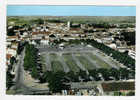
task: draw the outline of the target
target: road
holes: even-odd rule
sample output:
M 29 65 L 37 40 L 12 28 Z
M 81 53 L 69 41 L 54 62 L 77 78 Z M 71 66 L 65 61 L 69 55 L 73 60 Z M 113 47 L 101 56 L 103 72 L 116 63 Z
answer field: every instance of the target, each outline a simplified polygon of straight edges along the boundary
M 46 53 L 45 56 L 45 60 L 46 64 L 45 62 L 46 66 L 46 70 L 51 71 L 52 70 L 50 62 L 50 57 L 48 53 Z
M 31 88 L 33 87 L 28 87 L 24 82 L 24 77 L 25 79 L 24 74 L 24 67 L 23 66 L 24 62 L 25 50 L 25 48 L 19 57 L 19 60 L 15 70 L 15 77 L 14 82 L 15 80 L 15 86 L 14 84 L 13 90 L 15 90 L 16 94 L 28 94 L 43 93 L 47 93 L 50 91 L 47 89 L 48 90 L 44 89 L 46 90 Z
M 75 56 L 72 52 L 72 56 L 74 60 L 81 70 L 86 71 L 88 71 L 81 63 Z
M 61 63 L 63 66 L 64 72 L 66 72 L 66 73 L 70 71 L 69 67 L 67 65 L 64 60 L 63 55 L 62 57 L 62 53 L 59 53 L 58 56 L 59 54 L 58 59 Z

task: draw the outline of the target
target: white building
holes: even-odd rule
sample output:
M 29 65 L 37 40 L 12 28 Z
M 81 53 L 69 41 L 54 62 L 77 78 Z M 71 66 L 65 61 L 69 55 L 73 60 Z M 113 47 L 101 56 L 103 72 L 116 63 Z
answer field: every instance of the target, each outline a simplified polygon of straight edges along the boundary
M 70 27 L 70 21 L 68 21 L 67 24 L 67 28 L 69 31 Z
M 49 44 L 49 40 L 48 39 L 44 39 L 39 42 L 44 45 L 48 45 Z
M 97 38 L 94 40 L 98 42 L 98 43 L 102 43 L 102 40 Z
M 135 55 L 136 55 L 135 51 L 131 50 L 129 50 L 128 55 L 134 59 L 135 59 Z
M 16 57 L 17 53 L 16 49 L 11 48 L 7 48 L 6 53 L 6 54 L 10 54 L 15 57 Z
M 114 43 L 107 45 L 107 46 L 113 49 L 117 49 L 115 48 L 117 47 L 115 43 Z
M 7 36 L 7 41 L 15 41 L 13 40 L 18 41 L 18 36 Z

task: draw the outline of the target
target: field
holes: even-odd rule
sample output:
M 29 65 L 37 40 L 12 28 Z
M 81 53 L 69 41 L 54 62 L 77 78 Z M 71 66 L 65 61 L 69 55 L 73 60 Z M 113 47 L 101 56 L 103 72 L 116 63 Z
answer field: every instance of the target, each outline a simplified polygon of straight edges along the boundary
M 88 70 L 96 68 L 87 58 L 79 53 L 76 53 L 75 55 L 83 66 Z
M 74 60 L 71 53 L 65 53 L 64 55 L 63 53 L 64 60 L 70 69 L 71 71 L 75 72 L 79 72 L 80 68 L 79 67 Z
M 68 53 L 62 52 L 61 53 L 59 52 L 49 53 L 46 55 L 43 54 L 41 55 L 48 58 L 44 60 L 43 63 L 45 66 L 46 64 L 46 70 L 50 70 L 47 68 L 49 68 L 48 66 L 50 65 L 51 71 L 55 72 L 59 71 L 70 72 L 68 71 L 73 71 L 75 73 L 81 71 L 79 70 L 83 70 L 86 71 L 95 69 L 100 68 L 106 68 L 108 69 L 114 67 L 112 66 L 108 63 L 109 62 L 104 61 L 104 58 L 102 59 L 96 55 L 91 51 L 92 52 L 88 51 L 90 52 L 66 52 Z M 49 61 L 44 61 L 47 60 Z M 48 64 L 49 62 L 50 64 Z
M 104 61 L 100 59 L 95 55 L 94 55 L 91 53 L 87 53 L 87 55 L 91 57 L 92 60 L 96 61 L 97 64 L 103 68 L 110 68 L 110 65 L 108 64 Z
M 49 55 L 50 57 L 51 62 L 50 60 L 51 64 L 52 70 L 54 72 L 60 71 L 63 71 L 63 67 L 60 61 L 59 60 L 59 56 L 57 54 L 53 53 L 52 53 Z
M 53 20 L 60 20 L 65 22 L 68 21 L 82 23 L 92 22 L 96 23 L 105 22 L 111 23 L 109 22 L 114 23 L 135 23 L 135 17 L 133 16 L 60 16 L 62 17 L 58 16 L 45 16 L 45 20 L 52 20 L 53 17 Z M 19 16 L 21 17 L 17 16 L 13 17 L 14 16 L 9 16 L 7 17 L 8 21 L 8 22 L 12 22 L 11 21 L 16 23 L 17 25 L 20 24 L 26 24 L 33 23 L 34 19 L 36 21 L 38 19 L 44 19 L 44 15 L 43 17 L 41 16 Z

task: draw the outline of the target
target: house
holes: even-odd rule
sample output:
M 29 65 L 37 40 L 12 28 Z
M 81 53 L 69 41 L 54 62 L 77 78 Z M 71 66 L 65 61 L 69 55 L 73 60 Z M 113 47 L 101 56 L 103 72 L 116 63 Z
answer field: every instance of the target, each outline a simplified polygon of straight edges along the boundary
M 13 42 L 15 43 L 11 43 L 11 48 L 13 48 L 17 50 L 18 46 L 18 43 L 16 42 L 17 43 Z
M 110 43 L 115 40 L 113 39 L 115 38 L 109 37 L 104 37 L 106 38 L 102 38 L 102 42 L 105 43 Z
M 35 39 L 34 41 L 33 39 L 30 43 L 34 45 L 36 45 Z
M 115 48 L 117 47 L 115 43 L 112 43 L 108 45 L 107 46 L 113 49 L 117 49 Z
M 6 47 L 11 46 L 12 43 L 8 41 L 6 43 Z
M 42 39 L 44 37 L 46 39 L 50 36 L 48 35 L 52 33 L 49 31 L 46 32 L 32 32 L 32 39 Z
M 111 94 L 109 95 L 114 95 L 114 92 L 121 92 L 126 93 L 130 91 L 134 91 L 135 89 L 135 82 L 133 81 L 127 81 L 125 82 L 117 82 L 103 83 L 101 84 L 104 94 L 106 95 Z
M 135 59 L 135 55 L 136 55 L 135 51 L 131 50 L 129 50 L 128 55 L 134 59 Z
M 14 48 L 7 48 L 6 50 L 6 54 L 10 54 L 15 57 L 16 57 L 17 53 L 17 50 Z
M 12 56 L 12 54 L 8 54 L 7 52 L 6 57 L 6 64 L 9 65 L 10 63 L 10 59 Z
M 7 36 L 7 41 L 18 41 L 19 37 L 16 35 L 14 36 Z
M 102 43 L 102 40 L 97 38 L 93 40 L 97 41 L 98 43 Z
M 12 29 L 14 27 L 12 26 L 8 26 L 8 29 Z
M 23 32 L 23 37 L 27 37 L 28 36 L 28 32 Z
M 48 45 L 49 43 L 49 39 L 43 39 L 39 42 L 44 45 Z

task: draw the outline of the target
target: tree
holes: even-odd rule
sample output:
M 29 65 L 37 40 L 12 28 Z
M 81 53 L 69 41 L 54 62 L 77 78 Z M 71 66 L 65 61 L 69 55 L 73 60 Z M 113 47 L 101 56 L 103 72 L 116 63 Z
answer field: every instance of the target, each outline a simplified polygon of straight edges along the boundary
M 34 67 L 36 66 L 32 67 L 32 70 L 31 75 L 33 78 L 38 79 L 39 78 L 39 74 L 36 68 Z
M 14 75 L 11 74 L 9 70 L 7 70 L 6 73 L 6 89 L 9 90 L 11 86 L 15 85 L 14 84 L 13 80 L 14 76 Z
M 100 79 L 100 77 L 98 75 L 98 71 L 95 69 L 91 70 L 89 70 L 89 75 L 93 77 L 95 81 L 99 81 Z
M 10 36 L 15 36 L 15 34 L 14 29 L 7 29 L 7 35 Z
M 52 71 L 48 71 L 44 72 L 42 76 L 41 76 L 39 80 L 40 80 L 41 83 L 49 82 L 52 78 L 51 76 L 53 75 Z
M 38 24 L 44 24 L 44 21 L 43 20 L 39 18 L 37 21 L 38 21 Z
M 80 70 L 78 74 L 80 77 L 84 79 L 84 81 L 89 81 L 88 75 L 87 75 L 86 71 Z
M 120 75 L 121 79 L 126 79 L 126 81 L 129 77 L 129 71 L 125 68 L 120 68 L 119 72 L 120 70 Z
M 75 82 L 79 82 L 78 76 L 76 72 L 75 74 L 73 71 L 69 71 L 71 72 L 66 73 L 66 75 L 69 79 L 70 77 L 70 81 Z
M 26 46 L 26 48 L 24 60 L 24 69 L 27 70 L 31 71 L 31 74 L 33 78 L 38 79 L 40 78 L 40 75 L 37 68 L 37 61 L 36 63 L 37 55 L 37 49 L 33 46 L 35 45 L 26 44 L 25 48 Z
M 49 85 L 48 85 L 50 90 L 54 93 L 61 92 L 63 90 L 68 89 L 68 86 L 64 84 L 64 72 L 55 72 L 57 73 L 53 73 L 52 77 L 51 75 L 51 80 L 49 80 Z
M 110 71 L 109 71 L 111 76 L 115 77 L 116 80 L 119 80 L 120 76 L 120 74 L 119 70 L 115 69 L 116 68 L 111 68 Z
M 101 73 L 103 77 L 106 81 L 110 80 L 110 71 L 109 70 L 104 68 L 100 68 L 99 70 L 98 68 L 98 73 Z
M 135 96 L 135 92 L 130 91 L 130 92 L 125 95 L 129 96 Z
M 13 65 L 16 61 L 16 59 L 13 55 L 10 60 L 10 64 Z

